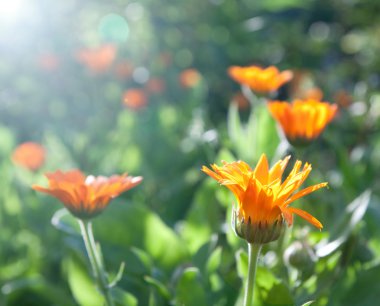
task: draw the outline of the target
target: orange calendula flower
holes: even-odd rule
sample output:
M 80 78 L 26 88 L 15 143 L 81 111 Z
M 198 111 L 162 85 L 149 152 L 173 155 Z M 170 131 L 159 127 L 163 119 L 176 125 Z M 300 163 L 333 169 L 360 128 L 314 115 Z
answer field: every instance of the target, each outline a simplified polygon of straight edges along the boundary
M 296 144 L 306 144 L 315 139 L 320 135 L 328 123 L 332 121 L 338 109 L 337 105 L 312 99 L 306 100 L 294 100 L 291 104 L 286 102 L 278 101 L 273 101 L 268 104 L 269 109 L 272 115 L 278 122 L 281 126 L 289 142 Z
M 193 68 L 188 68 L 190 69 L 183 70 L 180 75 L 179 78 L 180 83 L 183 87 L 188 88 L 192 88 L 196 86 L 200 82 L 202 77 L 198 70 L 197 70 Z
M 12 155 L 12 161 L 16 164 L 27 169 L 34 171 L 40 168 L 44 164 L 46 155 L 44 147 L 37 143 L 31 142 L 26 142 L 19 145 L 14 151 Z
M 143 90 L 136 88 L 131 88 L 133 89 L 126 90 L 123 94 L 122 99 L 123 105 L 133 110 L 139 110 L 145 108 L 148 102 L 147 96 Z
M 308 187 L 300 191 L 295 192 L 305 181 L 312 169 L 311 165 L 306 162 L 302 168 L 302 162 L 297 160 L 292 170 L 286 179 L 282 181 L 282 176 L 291 156 L 279 161 L 270 169 L 266 157 L 263 153 L 255 169 L 251 169 L 247 163 L 240 161 L 230 163 L 224 162 L 222 166 L 212 164 L 210 169 L 204 166 L 201 170 L 232 191 L 236 198 L 237 202 L 233 216 L 235 231 L 238 235 L 251 243 L 266 243 L 277 239 L 281 233 L 285 222 L 290 226 L 293 222 L 293 214 L 297 214 L 321 230 L 323 225 L 318 220 L 308 213 L 298 208 L 290 207 L 291 203 L 300 198 L 323 187 L 327 186 L 327 183 L 322 183 Z
M 233 66 L 228 69 L 229 76 L 240 84 L 247 85 L 253 90 L 260 93 L 264 93 L 274 91 L 281 87 L 284 84 L 292 79 L 293 74 L 290 70 L 286 70 L 281 73 L 276 67 L 272 66 L 264 69 L 257 66 L 251 66 L 245 67 Z
M 91 72 L 96 73 L 102 73 L 108 70 L 116 57 L 117 50 L 115 46 L 111 45 L 104 45 L 96 49 L 83 49 L 78 52 L 76 56 L 79 62 L 85 65 Z
M 99 176 L 95 177 L 91 175 L 86 177 L 80 170 L 75 169 L 65 172 L 57 171 L 53 173 L 45 173 L 50 183 L 47 188 L 35 185 L 32 186 L 32 189 L 49 194 L 59 199 L 70 212 L 79 219 L 89 219 L 101 213 L 108 205 L 111 200 L 126 191 L 136 186 L 142 181 L 142 177 L 132 177 L 127 174 L 119 175 L 114 175 L 110 177 Z

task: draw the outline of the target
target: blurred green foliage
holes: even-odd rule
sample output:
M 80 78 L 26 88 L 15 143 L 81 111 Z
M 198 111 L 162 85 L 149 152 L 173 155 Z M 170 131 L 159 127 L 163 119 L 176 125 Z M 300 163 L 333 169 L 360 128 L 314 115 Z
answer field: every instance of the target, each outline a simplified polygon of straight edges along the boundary
M 94 220 L 94 233 L 101 244 L 107 271 L 115 277 L 121 262 L 125 262 L 125 271 L 113 294 L 120 305 L 145 305 L 228 306 L 242 304 L 242 284 L 247 263 L 246 245 L 235 236 L 230 228 L 231 195 L 200 172 L 201 165 L 240 158 L 254 164 L 263 151 L 272 159 L 288 152 L 311 163 L 314 169 L 307 184 L 329 180 L 330 188 L 302 199 L 302 205 L 325 224 L 322 232 L 315 231 L 298 218 L 280 241 L 265 246 L 257 276 L 255 299 L 256 305 L 314 305 L 373 306 L 379 302 L 380 214 L 380 77 L 380 31 L 379 2 L 366 0 L 316 0 L 230 1 L 224 0 L 162 1 L 79 1 L 15 0 L 0 3 L 0 305 L 101 305 L 102 301 L 92 282 L 90 269 L 75 220 L 65 213 L 58 217 L 54 214 L 61 207 L 57 200 L 37 194 L 29 186 L 35 183 L 46 184 L 42 173 L 62 169 L 79 168 L 88 174 L 110 174 L 127 172 L 145 177 L 142 184 L 115 200 L 105 212 Z M 252 113 L 229 102 L 240 89 L 225 73 L 230 65 L 275 65 L 282 69 L 294 69 L 309 73 L 312 85 L 322 88 L 326 101 L 341 103 L 340 115 L 327 129 L 321 138 L 305 150 L 275 151 L 280 142 L 275 127 L 263 104 L 258 104 Z M 11 161 L 12 151 L 23 141 L 36 141 L 47 149 L 46 164 L 34 173 L 15 165 Z M 123 105 L 123 93 L 132 88 L 141 89 L 148 101 L 144 108 Z M 295 93 L 291 83 L 271 98 L 288 99 Z M 182 72 L 191 68 L 199 71 L 199 80 L 184 82 Z M 104 45 L 114 47 L 115 55 L 93 55 Z M 343 89 L 350 98 L 343 100 L 336 94 Z M 161 87 L 152 87 L 152 79 L 160 80 Z

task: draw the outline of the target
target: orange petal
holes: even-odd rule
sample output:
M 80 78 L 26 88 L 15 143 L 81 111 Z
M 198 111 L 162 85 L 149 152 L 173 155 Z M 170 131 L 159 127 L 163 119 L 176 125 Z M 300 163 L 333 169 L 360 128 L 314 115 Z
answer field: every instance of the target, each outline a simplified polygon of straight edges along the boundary
M 323 227 L 323 226 L 319 220 L 318 220 L 310 214 L 303 210 L 297 208 L 291 207 L 286 208 L 286 210 L 290 213 L 294 213 L 298 215 L 310 223 L 315 226 L 319 229 L 322 229 Z
M 266 154 L 262 154 L 254 171 L 254 174 L 257 179 L 263 184 L 267 184 L 268 180 L 268 174 L 269 170 L 268 161 L 265 155 Z
M 311 193 L 319 189 L 327 186 L 329 184 L 326 182 L 318 184 L 306 188 L 298 192 L 292 196 L 286 201 L 285 200 L 284 206 L 287 206 L 294 201 Z

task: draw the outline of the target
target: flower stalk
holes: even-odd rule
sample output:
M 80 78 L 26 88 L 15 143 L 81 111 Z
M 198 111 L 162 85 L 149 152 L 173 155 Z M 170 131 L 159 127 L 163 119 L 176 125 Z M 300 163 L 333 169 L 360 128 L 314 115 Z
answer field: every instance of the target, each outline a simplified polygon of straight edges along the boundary
M 110 292 L 105 270 L 102 261 L 101 257 L 97 248 L 92 229 L 92 225 L 90 221 L 85 221 L 78 219 L 83 239 L 93 272 L 98 288 L 103 295 L 105 299 L 105 306 L 115 306 Z
M 256 272 L 258 260 L 262 248 L 262 244 L 248 243 L 248 273 L 244 298 L 244 306 L 252 306 L 253 304 L 253 300 L 254 288 Z

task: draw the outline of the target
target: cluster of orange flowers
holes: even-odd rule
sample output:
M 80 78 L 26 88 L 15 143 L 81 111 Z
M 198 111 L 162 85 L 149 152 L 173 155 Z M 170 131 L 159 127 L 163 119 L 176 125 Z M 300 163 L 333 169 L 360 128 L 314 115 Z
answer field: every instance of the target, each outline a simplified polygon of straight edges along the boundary
M 293 222 L 293 214 L 297 214 L 321 230 L 323 225 L 316 218 L 304 211 L 290 206 L 292 202 L 321 188 L 326 187 L 328 183 L 322 183 L 311 186 L 297 192 L 308 176 L 312 169 L 310 164 L 306 163 L 302 166 L 302 162 L 297 160 L 285 180 L 282 177 L 291 156 L 278 161 L 271 169 L 264 153 L 255 168 L 251 168 L 247 163 L 240 161 L 229 163 L 223 162 L 223 166 L 211 165 L 211 169 L 203 166 L 202 171 L 232 191 L 236 198 L 237 204 L 234 211 L 235 229 L 236 233 L 251 243 L 266 243 L 278 238 L 282 231 L 284 222 L 290 226 Z M 86 176 L 79 170 L 64 172 L 59 171 L 45 174 L 49 182 L 48 187 L 33 185 L 33 189 L 49 194 L 59 199 L 74 216 L 81 219 L 89 219 L 101 213 L 107 206 L 111 199 L 141 183 L 142 177 L 132 177 L 127 174 L 108 177 L 98 176 Z M 281 126 L 289 141 L 305 140 L 309 141 L 318 137 L 325 127 L 334 117 L 337 111 L 337 106 L 315 99 L 296 100 L 291 103 L 272 101 L 267 104 L 271 113 Z M 231 76 L 237 81 L 261 93 L 276 90 L 291 79 L 292 75 L 290 71 L 279 72 L 274 66 L 264 69 L 255 66 L 247 68 L 237 67 L 231 67 L 229 71 Z M 27 143 L 20 146 L 13 156 L 14 163 L 22 164 L 29 169 L 36 169 L 43 163 L 44 157 L 43 148 L 31 143 Z M 133 100 L 137 109 L 146 102 L 140 92 L 131 90 L 125 95 L 127 100 Z M 192 71 L 188 71 L 183 76 L 185 86 L 192 86 L 199 81 L 199 76 Z
M 236 234 L 251 243 L 263 244 L 278 239 L 283 230 L 283 224 L 286 223 L 290 226 L 293 222 L 293 214 L 300 216 L 319 229 L 323 227 L 321 222 L 305 211 L 289 206 L 292 202 L 328 185 L 326 182 L 314 185 L 297 192 L 308 176 L 312 169 L 311 164 L 305 163 L 302 167 L 302 162 L 297 160 L 286 178 L 282 177 L 291 156 L 278 161 L 271 169 L 264 153 L 253 170 L 247 163 L 240 161 L 228 163 L 224 161 L 222 167 L 212 163 L 211 168 L 203 166 L 202 171 L 232 191 L 236 199 L 237 203 L 233 213 L 233 223 Z M 320 90 L 313 90 L 304 100 L 296 99 L 291 103 L 280 101 L 268 101 L 268 107 L 270 112 L 280 125 L 289 142 L 293 144 L 308 143 L 318 137 L 327 125 L 335 117 L 337 110 L 337 105 L 321 101 L 322 97 Z M 246 67 L 232 66 L 228 71 L 230 76 L 237 82 L 250 88 L 254 91 L 262 94 L 277 90 L 287 82 L 291 80 L 293 75 L 291 71 L 280 72 L 275 66 L 264 69 L 256 66 Z
M 277 120 L 289 142 L 293 144 L 305 144 L 317 138 L 336 115 L 338 109 L 337 105 L 321 101 L 323 95 L 319 89 L 314 88 L 302 99 L 295 99 L 291 104 L 284 101 L 269 101 L 268 107 L 273 117 Z M 249 86 L 253 90 L 260 93 L 265 93 L 277 90 L 283 85 L 291 80 L 293 76 L 292 72 L 288 70 L 281 72 L 275 67 L 271 66 L 265 69 L 255 66 L 245 67 L 231 66 L 228 71 L 232 79 L 243 85 Z
M 149 79 L 143 88 L 131 88 L 125 91 L 124 92 L 122 98 L 123 105 L 133 110 L 140 110 L 146 107 L 148 103 L 148 99 L 150 94 L 158 94 L 162 93 L 165 89 L 165 82 L 160 78 L 157 77 Z M 201 80 L 202 76 L 197 70 L 193 68 L 189 68 L 182 71 L 179 75 L 179 82 L 182 87 L 190 89 L 195 87 Z

